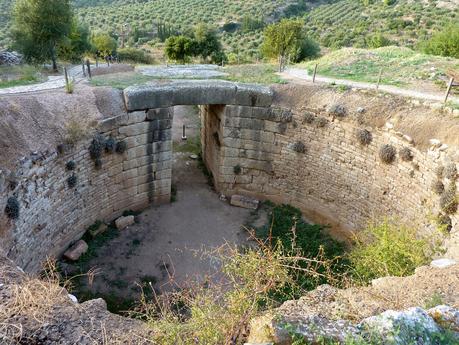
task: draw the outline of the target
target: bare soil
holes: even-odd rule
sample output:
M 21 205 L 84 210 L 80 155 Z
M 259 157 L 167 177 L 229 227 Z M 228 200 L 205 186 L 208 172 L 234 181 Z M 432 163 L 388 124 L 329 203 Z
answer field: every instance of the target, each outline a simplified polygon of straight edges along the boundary
M 151 207 L 137 216 L 135 224 L 119 232 L 118 236 L 98 250 L 97 255 L 89 262 L 89 266 L 96 268 L 98 273 L 91 286 L 79 287 L 90 290 L 93 294 L 110 295 L 119 298 L 136 299 L 140 297 L 140 284 L 148 291 L 150 282 L 156 292 L 169 291 L 196 279 L 200 281 L 211 279 L 218 272 L 218 263 L 205 255 L 205 251 L 228 243 L 240 246 L 249 245 L 248 234 L 241 226 L 252 216 L 249 210 L 230 206 L 227 201 L 220 200 L 219 195 L 212 189 L 197 160 L 189 158 L 191 152 L 176 152 L 174 156 L 173 169 L 173 184 L 176 189 L 176 201 L 166 205 Z M 175 147 L 187 144 L 181 141 L 182 125 L 187 125 L 187 136 L 191 139 L 199 134 L 199 120 L 195 107 L 175 107 L 173 135 Z

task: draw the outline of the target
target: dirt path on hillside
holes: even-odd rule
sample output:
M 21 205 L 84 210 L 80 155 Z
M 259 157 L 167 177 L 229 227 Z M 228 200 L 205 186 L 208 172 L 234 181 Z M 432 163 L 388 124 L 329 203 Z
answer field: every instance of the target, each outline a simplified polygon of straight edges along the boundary
M 90 288 L 86 283 L 75 290 L 75 296 L 85 296 L 88 291 L 95 297 L 102 297 L 108 301 L 113 300 L 121 301 L 125 299 L 138 300 L 140 296 L 139 284 L 143 285 L 146 291 L 151 293 L 150 282 L 156 292 L 168 291 L 196 279 L 202 281 L 213 278 L 218 269 L 218 263 L 211 258 L 202 255 L 204 251 L 229 243 L 241 246 L 249 244 L 247 232 L 241 226 L 250 218 L 254 217 L 249 210 L 230 206 L 228 202 L 220 200 L 219 196 L 208 183 L 207 178 L 198 166 L 198 161 L 190 158 L 190 152 L 175 152 L 173 164 L 173 184 L 176 189 L 176 200 L 170 204 L 151 207 L 137 216 L 135 224 L 119 232 L 116 237 L 97 250 L 96 256 L 91 259 L 88 266 L 96 268 L 98 272 Z M 174 114 L 173 137 L 175 142 L 174 147 L 185 144 L 181 139 L 182 124 L 187 126 L 187 136 L 191 139 L 199 135 L 199 119 L 196 107 L 176 107 Z
M 380 85 L 379 90 L 393 94 L 426 100 L 442 102 L 444 101 L 445 93 L 440 92 L 436 93 L 421 92 L 414 90 L 406 89 L 388 85 Z M 351 81 L 351 80 L 338 79 L 316 75 L 315 81 L 319 83 L 325 83 L 329 84 L 333 83 L 339 85 L 343 85 L 356 88 L 376 90 L 376 85 L 371 83 Z M 279 74 L 280 76 L 288 81 L 299 83 L 303 82 L 312 83 L 312 77 L 306 70 L 295 68 L 289 68 L 284 72 Z M 459 103 L 459 97 L 454 97 L 450 95 L 448 101 Z

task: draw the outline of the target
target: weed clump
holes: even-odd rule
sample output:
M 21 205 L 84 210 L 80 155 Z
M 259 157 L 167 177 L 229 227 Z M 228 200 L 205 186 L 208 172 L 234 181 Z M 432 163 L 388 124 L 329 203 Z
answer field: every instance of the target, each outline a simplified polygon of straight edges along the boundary
M 90 155 L 91 159 L 95 160 L 100 158 L 105 147 L 105 142 L 104 138 L 100 135 L 96 135 L 91 142 L 91 143 L 88 150 L 89 150 Z
M 67 178 L 67 184 L 69 188 L 72 188 L 76 187 L 78 180 L 77 176 L 74 174 L 73 174 Z
M 321 118 L 320 116 L 315 118 L 315 122 L 317 126 L 317 127 L 321 128 L 325 127 L 328 123 L 328 120 L 326 118 L 322 117 Z
M 127 143 L 124 141 L 118 141 L 116 144 L 116 152 L 120 154 L 123 154 L 127 149 Z
M 361 129 L 357 131 L 357 138 L 360 144 L 365 145 L 369 145 L 372 141 L 373 140 L 372 133 L 369 131 L 365 129 Z
M 457 211 L 458 207 L 458 202 L 457 191 L 454 185 L 452 185 L 442 193 L 440 197 L 440 209 L 447 214 L 453 214 Z
M 16 197 L 12 196 L 7 199 L 6 207 L 5 208 L 5 212 L 8 218 L 12 219 L 16 219 L 19 218 L 20 212 L 20 205 L 18 200 Z
M 440 165 L 441 166 L 439 166 L 435 169 L 435 173 L 436 175 L 439 179 L 443 178 L 444 171 L 444 167 Z
M 405 147 L 399 150 L 399 154 L 400 156 L 403 161 L 412 161 L 414 157 L 412 151 L 407 147 Z
M 103 164 L 102 159 L 98 158 L 94 160 L 94 165 L 97 170 L 100 170 L 102 168 Z
M 382 161 L 386 164 L 390 164 L 394 162 L 396 157 L 396 150 L 393 146 L 389 144 L 386 144 L 382 146 L 379 152 L 379 156 Z
M 348 256 L 353 267 L 353 272 L 357 280 L 364 282 L 368 282 L 376 278 L 386 276 L 404 276 L 412 274 L 418 266 L 428 263 L 434 251 L 427 240 L 418 237 L 414 228 L 409 227 L 397 224 L 392 221 L 384 220 L 383 222 L 370 224 L 367 228 L 355 235 L 355 246 Z
M 242 170 L 241 166 L 238 164 L 234 166 L 233 169 L 234 174 L 237 175 L 241 174 Z
M 297 141 L 291 145 L 292 150 L 298 153 L 305 153 L 306 151 L 306 147 L 304 143 L 300 141 Z
M 347 111 L 345 107 L 343 105 L 339 104 L 335 104 L 331 106 L 329 110 L 329 114 L 335 117 L 339 118 L 343 118 L 347 115 Z
M 456 180 L 457 178 L 458 173 L 456 165 L 454 163 L 450 163 L 445 167 L 444 172 L 445 177 L 451 180 Z
M 72 171 L 76 169 L 76 165 L 75 161 L 71 160 L 70 162 L 69 160 L 66 164 L 66 168 L 68 171 Z
M 314 121 L 316 116 L 312 113 L 311 112 L 307 112 L 305 113 L 303 118 L 305 123 L 312 124 Z
M 445 188 L 445 187 L 442 181 L 440 180 L 435 180 L 432 185 L 432 189 L 436 194 L 440 195 L 444 192 Z
M 113 137 L 109 137 L 105 142 L 105 152 L 110 154 L 114 152 L 115 152 L 116 146 L 116 142 L 114 138 Z

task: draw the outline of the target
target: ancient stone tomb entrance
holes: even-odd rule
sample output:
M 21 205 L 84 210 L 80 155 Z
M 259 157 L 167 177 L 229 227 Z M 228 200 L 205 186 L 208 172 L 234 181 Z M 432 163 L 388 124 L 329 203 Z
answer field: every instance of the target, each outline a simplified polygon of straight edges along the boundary
M 265 87 L 238 84 L 222 81 L 178 81 L 131 87 L 124 91 L 125 102 L 131 117 L 145 118 L 144 122 L 119 128 L 119 133 L 126 136 L 129 148 L 143 142 L 147 148 L 138 147 L 134 150 L 128 150 L 128 161 L 124 163 L 124 170 L 137 167 L 137 175 L 147 177 L 146 181 L 140 179 L 136 192 L 141 200 L 156 204 L 168 202 L 171 196 L 171 185 L 173 150 L 172 132 L 174 117 L 174 106 L 200 106 L 202 159 L 212 177 L 217 191 L 232 193 L 227 188 L 231 182 L 227 175 L 233 175 L 239 157 L 233 153 L 239 150 L 242 143 L 239 139 L 253 139 L 259 141 L 259 145 L 263 145 L 262 130 L 260 123 L 264 125 L 261 118 L 271 116 L 272 91 Z

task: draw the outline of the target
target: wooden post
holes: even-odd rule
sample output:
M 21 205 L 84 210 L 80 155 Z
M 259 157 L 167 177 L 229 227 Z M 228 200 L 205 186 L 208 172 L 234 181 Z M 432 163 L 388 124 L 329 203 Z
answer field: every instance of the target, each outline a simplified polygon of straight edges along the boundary
M 381 82 L 382 74 L 383 69 L 381 67 L 379 74 L 377 83 L 376 90 L 379 90 L 380 82 Z
M 446 103 L 450 92 L 453 84 L 454 82 L 454 77 L 451 77 L 450 81 L 449 82 L 445 96 L 444 103 Z
M 313 83 L 315 83 L 316 76 L 317 72 L 318 65 L 316 62 L 313 75 Z
M 187 140 L 186 132 L 186 128 L 185 124 L 183 124 L 182 131 L 182 140 Z
M 67 87 L 69 84 L 68 72 L 66 67 L 64 67 L 64 71 L 65 83 Z
M 91 79 L 92 76 L 91 75 L 90 62 L 88 58 L 86 61 L 86 63 L 88 74 L 89 79 Z
M 98 57 L 96 54 L 96 69 L 98 66 Z
M 86 77 L 85 66 L 84 60 L 82 63 L 82 69 L 83 77 Z

